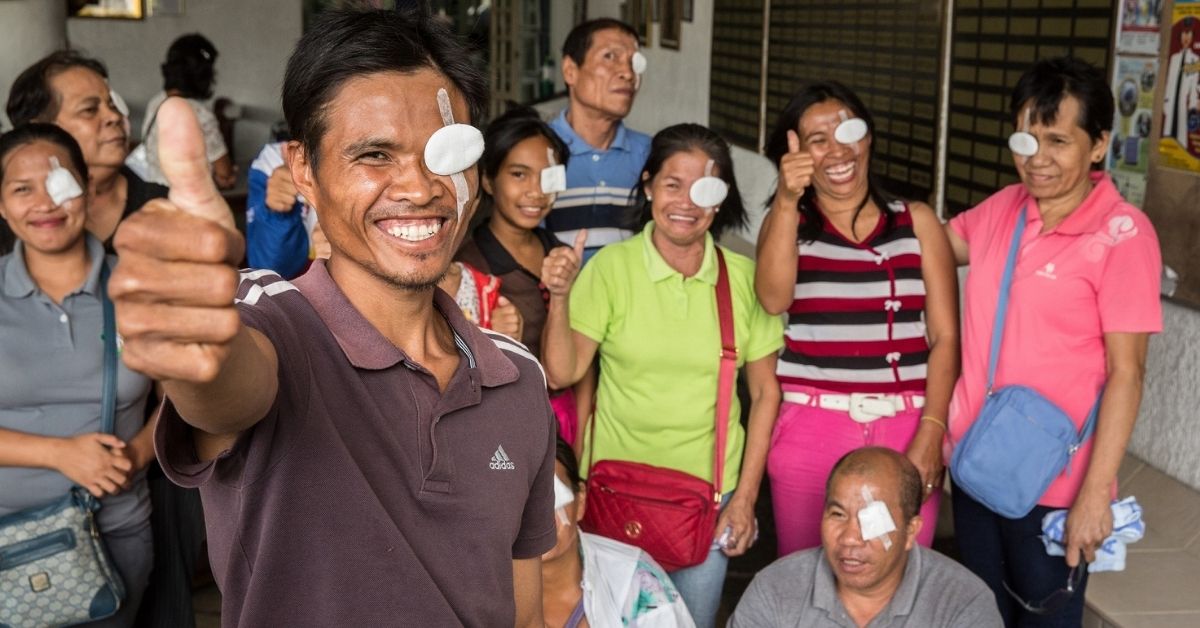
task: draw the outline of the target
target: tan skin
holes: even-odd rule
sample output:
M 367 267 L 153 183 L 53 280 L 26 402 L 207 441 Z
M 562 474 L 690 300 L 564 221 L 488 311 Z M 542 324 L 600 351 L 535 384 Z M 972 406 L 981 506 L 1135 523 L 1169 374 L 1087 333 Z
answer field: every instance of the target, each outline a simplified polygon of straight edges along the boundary
M 364 318 L 386 338 L 429 371 L 443 391 L 460 360 L 449 327 L 433 305 L 432 291 L 464 237 L 474 203 L 459 218 L 451 178 L 431 174 L 423 163 L 423 150 L 430 136 L 443 125 L 435 102 L 438 88 L 447 89 L 456 119 L 471 119 L 463 96 L 442 73 L 424 69 L 410 73 L 382 72 L 353 77 L 342 84 L 325 108 L 327 130 L 321 141 L 319 163 L 298 142 L 289 145 L 285 155 L 298 190 L 316 206 L 325 208 L 320 221 L 330 245 L 329 274 Z M 171 199 L 154 201 L 121 225 L 116 242 L 122 261 L 112 277 L 112 292 L 126 346 L 122 356 L 130 367 L 161 379 L 181 416 L 194 428 L 198 456 L 209 460 L 265 416 L 278 391 L 277 351 L 266 337 L 242 324 L 233 305 L 244 241 L 234 227 L 229 209 L 209 178 L 203 140 L 189 104 L 171 97 L 160 108 L 160 162 L 171 187 Z M 515 626 L 542 626 L 540 559 L 513 560 Z M 415 242 L 388 233 L 396 226 L 438 224 L 435 236 Z M 473 167 L 464 173 L 473 198 L 478 190 L 477 172 Z
M 654 226 L 652 242 L 667 264 L 685 276 L 693 276 L 698 272 L 703 258 L 706 234 L 714 218 L 714 212 L 694 206 L 688 195 L 691 183 L 704 176 L 709 156 L 698 148 L 668 156 L 654 179 L 643 179 L 646 195 L 651 198 Z M 731 545 L 722 550 L 730 557 L 743 554 L 751 544 L 756 531 L 754 511 L 780 398 L 779 386 L 775 374 L 776 356 L 772 354 L 744 364 L 751 401 L 741 473 L 738 485 L 713 530 L 713 539 L 719 538 L 727 526 L 731 528 Z M 552 274 L 547 283 L 551 298 L 546 330 L 543 335 L 544 366 L 552 387 L 568 386 L 581 379 L 591 365 L 599 348 L 598 343 L 584 335 L 571 329 L 569 323 L 569 290 L 578 273 L 578 266 L 570 266 L 561 273 Z
M 563 507 L 566 523 L 556 516 L 556 546 L 542 555 L 543 614 L 547 627 L 563 627 L 582 597 L 583 565 L 579 547 L 579 524 L 586 510 L 586 490 L 582 485 L 576 488 L 574 501 Z M 572 483 L 563 464 L 556 461 L 555 468 L 556 477 L 569 487 Z M 580 626 L 589 625 L 585 616 Z
M 802 219 L 798 206 L 799 198 L 810 185 L 814 187 L 821 214 L 849 241 L 860 242 L 874 231 L 884 211 L 868 198 L 868 173 L 871 135 L 860 141 L 857 148 L 836 142 L 833 135 L 842 111 L 853 115 L 846 105 L 833 99 L 812 105 L 801 117 L 797 131 L 788 131 L 789 152 L 781 158 L 778 191 L 759 232 L 755 285 L 757 295 L 767 312 L 780 315 L 791 306 L 796 279 L 798 253 L 796 235 Z M 951 394 L 960 369 L 957 283 L 952 252 L 939 220 L 928 205 L 915 202 L 909 204 L 916 236 L 920 244 L 926 295 L 925 319 L 930 347 L 923 414 L 942 422 L 922 420 L 906 452 L 922 476 L 927 499 L 942 482 L 944 467 L 941 450 Z M 853 211 L 867 199 L 855 221 Z
M 69 154 L 65 148 L 45 141 L 36 141 L 16 148 L 5 155 L 3 164 L 4 180 L 0 182 L 0 214 L 22 243 L 27 268 L 37 288 L 57 304 L 87 280 L 91 265 L 84 236 L 88 208 L 86 196 L 69 200 L 56 207 L 45 190 L 45 181 L 50 169 L 49 158 L 54 157 L 79 180 L 79 173 L 73 170 Z M 99 498 L 120 493 L 127 489 L 132 476 L 154 460 L 152 437 L 155 417 L 128 443 L 111 434 L 89 433 L 60 438 L 0 429 L 0 466 L 43 468 L 58 471 Z
M 578 64 L 568 56 L 563 59 L 562 69 L 564 81 L 568 88 L 569 105 L 567 112 L 567 121 L 578 135 L 592 147 L 605 151 L 614 140 L 619 122 L 628 115 L 638 88 L 636 76 L 632 68 L 633 55 L 638 49 L 637 39 L 620 29 L 603 29 L 595 32 L 582 64 Z
M 1095 560 L 1095 551 L 1112 532 L 1113 523 L 1110 505 L 1111 489 L 1135 423 L 1142 394 L 1149 333 L 1105 333 L 1106 381 L 1093 440 L 1093 452 L 1081 489 L 1069 511 L 1065 529 L 1066 563 L 1073 568 L 1082 559 L 1090 563 Z M 1107 130 L 1094 140 L 1079 126 L 1080 104 L 1072 95 L 1065 95 L 1060 104 L 1053 124 L 1035 120 L 1027 130 L 1037 138 L 1040 150 L 1030 158 L 1014 156 L 1015 165 L 1023 182 L 1035 200 L 1044 223 L 1041 234 L 1049 233 L 1081 205 L 1093 188 L 1089 175 L 1091 164 L 1103 161 L 1109 137 Z M 947 226 L 946 231 L 958 265 L 969 264 L 969 244 Z M 1016 119 L 1023 120 L 1026 112 L 1023 107 Z

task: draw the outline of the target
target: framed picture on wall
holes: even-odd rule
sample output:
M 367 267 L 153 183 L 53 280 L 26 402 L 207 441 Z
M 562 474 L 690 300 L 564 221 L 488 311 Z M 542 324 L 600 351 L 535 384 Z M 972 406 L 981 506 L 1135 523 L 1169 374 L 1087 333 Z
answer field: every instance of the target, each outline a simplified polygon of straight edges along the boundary
M 622 14 L 624 21 L 632 26 L 637 31 L 639 42 L 642 46 L 647 47 L 651 45 L 651 37 L 654 8 L 656 0 L 628 0 L 624 3 Z
M 131 19 L 138 20 L 143 19 L 145 13 L 143 0 L 67 0 L 67 17 L 79 17 L 117 19 Z
M 682 17 L 682 21 L 689 23 L 693 22 L 694 16 L 694 0 L 683 0 Z
M 684 0 L 658 0 L 658 14 L 660 26 L 660 45 L 664 48 L 679 50 L 681 41 L 681 25 Z

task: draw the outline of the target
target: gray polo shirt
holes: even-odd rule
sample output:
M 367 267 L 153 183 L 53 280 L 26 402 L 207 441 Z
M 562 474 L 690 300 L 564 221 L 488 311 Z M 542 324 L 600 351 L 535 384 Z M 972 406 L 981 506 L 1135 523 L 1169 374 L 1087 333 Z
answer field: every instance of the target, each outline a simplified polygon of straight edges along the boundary
M 910 552 L 902 581 L 890 603 L 868 624 L 868 628 L 936 628 L 940 627 L 1001 628 L 1003 624 L 992 592 L 981 580 L 959 564 L 933 550 L 916 546 Z M 773 627 L 834 627 L 857 628 L 837 595 L 835 578 L 820 546 L 789 555 L 776 561 L 756 576 L 741 599 L 729 624 L 730 628 Z
M 99 288 L 100 261 L 105 259 L 102 244 L 89 235 L 86 243 L 92 266 L 83 285 L 64 297 L 61 304 L 56 304 L 36 286 L 25 264 L 23 243 L 18 242 L 13 253 L 0 258 L 0 428 L 49 437 L 64 437 L 100 431 L 103 370 L 103 316 Z M 73 486 L 73 482 L 55 470 L 20 467 L 0 467 L 0 516 L 61 498 Z M 115 435 L 128 442 L 144 425 L 146 401 L 151 381 L 119 362 Z M 151 507 L 143 472 L 136 476 L 131 490 L 104 499 L 98 517 L 101 529 L 107 532 L 134 528 L 147 522 Z M 108 256 L 108 264 L 116 264 L 116 257 Z
M 459 366 L 443 391 L 431 373 L 390 342 L 354 307 L 319 260 L 293 284 L 268 271 L 244 272 L 237 303 L 243 322 L 267 335 L 278 353 L 279 391 L 266 417 L 242 435 L 233 448 L 207 463 L 197 460 L 191 430 L 171 406 L 164 411 L 156 432 L 156 446 L 166 474 L 181 486 L 201 487 L 213 572 L 223 595 L 222 626 L 510 626 L 515 615 L 511 560 L 537 557 L 554 546 L 553 481 L 555 423 L 539 364 L 522 346 L 500 334 L 485 333 L 465 319 L 453 298 L 436 289 L 435 305 L 452 328 L 460 353 Z

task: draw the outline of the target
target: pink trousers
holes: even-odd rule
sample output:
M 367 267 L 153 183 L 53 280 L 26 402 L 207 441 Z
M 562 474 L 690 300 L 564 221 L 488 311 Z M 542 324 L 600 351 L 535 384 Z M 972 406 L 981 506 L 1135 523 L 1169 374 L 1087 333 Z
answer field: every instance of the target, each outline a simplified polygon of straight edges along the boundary
M 865 446 L 880 446 L 904 452 L 920 424 L 921 409 L 912 409 L 868 423 L 859 423 L 851 419 L 847 413 L 785 402 L 781 406 L 772 437 L 767 466 L 771 487 L 780 556 L 819 545 L 827 478 L 837 460 L 850 451 Z M 931 546 L 936 526 L 941 493 L 940 488 L 923 504 L 920 513 L 924 523 L 917 539 L 920 545 Z M 811 388 L 785 386 L 785 390 L 817 391 Z

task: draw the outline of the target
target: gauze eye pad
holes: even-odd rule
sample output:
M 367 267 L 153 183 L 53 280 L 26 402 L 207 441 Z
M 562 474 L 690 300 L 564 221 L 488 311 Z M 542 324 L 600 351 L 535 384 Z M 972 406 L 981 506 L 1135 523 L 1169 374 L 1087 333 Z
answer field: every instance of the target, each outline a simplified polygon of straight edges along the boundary
M 1018 131 L 1011 134 L 1008 140 L 1008 146 L 1013 153 L 1019 156 L 1030 157 L 1036 154 L 1039 148 L 1039 144 L 1036 138 L 1028 130 L 1030 123 L 1031 109 L 1027 108 L 1025 112 L 1023 123 L 1021 127 Z
M 632 56 L 631 61 L 632 69 L 635 74 L 640 76 L 645 73 L 648 64 L 647 59 L 641 51 L 635 51 Z
M 706 172 L 705 176 L 695 181 L 689 189 L 689 197 L 696 206 L 708 209 L 718 208 L 725 199 L 728 193 L 728 185 L 722 180 L 712 175 L 715 160 L 709 159 L 706 165 Z
M 556 163 L 553 148 L 547 148 L 547 155 L 548 161 L 551 165 L 540 172 L 540 183 L 542 194 L 556 194 L 566 190 L 566 175 L 565 166 Z
M 855 144 L 867 136 L 868 128 L 866 122 L 860 118 L 849 118 L 846 112 L 843 110 L 838 112 L 842 120 L 835 129 L 834 134 L 835 140 L 842 144 L 847 145 Z
M 557 509 L 563 508 L 575 500 L 574 492 L 560 479 L 556 475 L 554 483 L 554 491 L 555 495 L 554 508 Z
M 484 151 L 484 142 L 482 134 L 479 130 L 469 125 L 455 123 L 448 95 L 444 88 L 439 88 L 437 95 L 438 107 L 444 126 L 433 134 L 427 142 L 424 153 L 424 158 L 426 165 L 432 173 L 442 176 L 450 176 L 455 189 L 458 218 L 461 219 L 469 194 L 469 189 L 465 178 L 461 173 L 476 163 Z
M 127 104 L 119 94 L 110 88 L 110 98 L 118 112 L 123 116 L 127 118 L 129 117 L 129 108 Z
M 56 157 L 50 157 L 49 160 L 51 168 L 46 178 L 45 185 L 46 191 L 56 206 L 60 206 L 65 202 L 83 195 L 83 191 L 75 177 L 66 169 L 62 167 Z
M 869 541 L 876 538 L 883 537 L 883 543 L 885 550 L 890 550 L 891 542 L 890 538 L 884 535 L 896 530 L 895 524 L 885 503 L 880 501 L 875 501 L 868 487 L 862 486 L 862 492 L 866 505 L 858 511 L 857 516 L 859 521 L 861 533 L 864 541 Z

